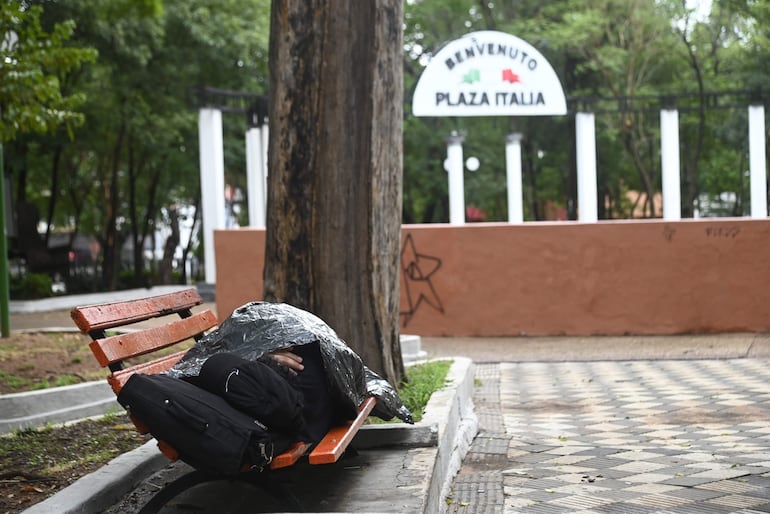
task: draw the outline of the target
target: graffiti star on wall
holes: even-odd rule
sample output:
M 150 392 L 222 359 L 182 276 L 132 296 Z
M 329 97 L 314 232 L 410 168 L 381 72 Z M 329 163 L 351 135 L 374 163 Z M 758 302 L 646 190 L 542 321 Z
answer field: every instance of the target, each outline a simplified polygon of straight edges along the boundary
M 422 254 L 417 251 L 411 234 L 407 234 L 402 245 L 401 258 L 401 263 L 403 282 L 407 303 L 407 310 L 400 312 L 404 328 L 416 313 L 421 304 L 426 303 L 443 314 L 444 310 L 441 300 L 436 292 L 430 278 L 441 268 L 441 260 L 436 257 Z

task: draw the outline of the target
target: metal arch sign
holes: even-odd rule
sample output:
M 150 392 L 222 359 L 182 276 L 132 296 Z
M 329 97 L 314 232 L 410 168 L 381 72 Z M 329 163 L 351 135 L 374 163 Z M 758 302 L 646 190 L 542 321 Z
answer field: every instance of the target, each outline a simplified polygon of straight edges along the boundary
M 447 43 L 431 60 L 421 75 L 414 92 L 411 112 L 416 116 L 520 116 L 563 115 L 567 113 L 566 100 L 560 81 L 553 68 L 541 53 L 527 42 L 512 35 L 496 31 L 476 31 Z

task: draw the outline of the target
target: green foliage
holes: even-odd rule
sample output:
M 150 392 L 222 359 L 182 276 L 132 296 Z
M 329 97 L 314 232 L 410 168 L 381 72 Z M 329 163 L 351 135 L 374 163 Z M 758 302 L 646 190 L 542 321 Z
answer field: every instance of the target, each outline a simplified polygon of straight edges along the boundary
M 568 98 L 648 96 L 767 87 L 770 66 L 770 8 L 767 3 L 744 0 L 715 0 L 704 14 L 702 3 L 665 0 L 653 2 L 614 0 L 589 0 L 497 2 L 414 0 L 405 3 L 405 67 L 407 99 L 429 57 L 445 43 L 474 30 L 497 30 L 519 36 L 540 50 L 554 67 Z M 441 167 L 447 153 L 442 139 L 452 130 L 465 132 L 464 155 L 476 155 L 482 161 L 479 172 L 465 174 L 466 202 L 484 208 L 493 220 L 506 219 L 504 168 L 502 136 L 510 132 L 522 132 L 525 219 L 543 219 L 547 205 L 570 206 L 575 215 L 574 121 L 568 118 L 480 119 L 406 119 L 404 131 L 404 222 L 447 221 L 446 176 Z M 640 191 L 650 196 L 660 192 L 660 166 L 659 101 L 652 100 L 645 111 L 618 113 L 596 112 L 600 217 L 627 217 L 631 214 L 627 191 Z M 687 213 L 701 192 L 716 196 L 725 191 L 735 192 L 745 209 L 746 186 L 741 178 L 747 166 L 746 119 L 734 111 L 705 109 L 702 116 L 697 109 L 706 99 L 694 99 L 681 107 L 691 107 L 691 113 L 682 109 L 680 133 L 683 169 L 683 213 Z M 621 107 L 620 101 L 601 106 L 610 110 Z
M 32 273 L 25 273 L 25 274 L 10 277 L 9 291 L 11 299 L 18 299 L 22 300 L 46 298 L 53 296 L 52 288 L 53 284 L 52 278 L 48 274 Z
M 67 52 L 81 47 L 98 50 L 98 59 L 74 69 L 58 79 L 64 97 L 78 99 L 83 124 L 72 129 L 73 141 L 61 130 L 48 137 L 25 136 L 9 149 L 6 168 L 14 177 L 18 199 L 35 203 L 51 229 L 95 236 L 101 244 L 99 289 L 119 287 L 122 269 L 136 276 L 123 282 L 142 282 L 145 270 L 155 265 L 144 263 L 144 252 L 126 253 L 119 259 L 124 243 L 139 249 L 148 247 L 155 230 L 166 222 L 162 212 L 175 205 L 194 205 L 200 193 L 197 118 L 191 88 L 201 85 L 252 93 L 264 93 L 268 82 L 267 45 L 269 30 L 269 0 L 197 0 L 72 0 L 65 2 L 45 2 L 34 8 L 40 26 L 51 32 L 58 26 L 68 28 Z M 224 115 L 224 140 L 227 183 L 238 186 L 245 182 L 244 117 Z
M 54 132 L 59 126 L 64 126 L 71 132 L 73 127 L 83 122 L 83 115 L 77 111 L 85 99 L 83 93 L 62 94 L 62 82 L 68 73 L 75 71 L 83 62 L 94 61 L 97 52 L 87 47 L 66 47 L 73 34 L 75 21 L 67 19 L 53 25 L 50 31 L 43 30 L 40 21 L 43 7 L 18 0 L 10 0 L 0 4 L 0 56 L 0 142 L 12 140 L 19 134 L 32 132 L 45 133 Z

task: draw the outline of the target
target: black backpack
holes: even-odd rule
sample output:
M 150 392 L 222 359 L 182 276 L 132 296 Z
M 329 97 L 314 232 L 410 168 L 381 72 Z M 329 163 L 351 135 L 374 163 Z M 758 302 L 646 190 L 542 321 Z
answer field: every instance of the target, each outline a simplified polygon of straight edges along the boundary
M 243 470 L 244 465 L 260 468 L 268 465 L 274 456 L 288 449 L 291 443 L 289 439 L 269 432 L 266 427 L 257 420 L 231 406 L 221 397 L 180 379 L 159 375 L 133 374 L 118 394 L 117 400 L 132 415 L 149 427 L 150 432 L 154 437 L 171 445 L 179 454 L 181 459 L 197 469 L 227 476 L 235 476 Z

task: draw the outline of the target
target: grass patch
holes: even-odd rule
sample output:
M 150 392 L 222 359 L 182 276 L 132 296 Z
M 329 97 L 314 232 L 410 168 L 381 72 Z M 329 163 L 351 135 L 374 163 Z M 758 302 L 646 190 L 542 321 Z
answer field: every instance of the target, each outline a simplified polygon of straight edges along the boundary
M 412 413 L 415 423 L 421 420 L 428 402 L 433 392 L 443 389 L 448 383 L 446 377 L 453 361 L 447 360 L 437 360 L 412 366 L 406 368 L 406 380 L 398 389 L 398 393 L 403 403 Z M 399 419 L 395 418 L 389 421 L 384 421 L 376 417 L 369 417 L 365 423 L 372 424 L 399 423 Z
M 31 389 L 34 382 L 29 379 L 0 370 L 0 383 L 4 384 L 10 389 L 14 390 L 18 390 Z
M 51 379 L 42 380 L 35 384 L 35 389 L 46 389 L 52 387 L 59 387 L 64 386 L 71 385 L 83 382 L 83 378 L 77 375 L 66 374 L 62 374 L 55 377 Z
M 58 387 L 82 383 L 88 380 L 84 376 L 77 374 L 63 374 L 42 379 L 33 379 L 1 371 L 0 372 L 0 384 L 6 389 L 13 391 L 27 391 L 47 389 L 53 387 Z M 94 375 L 92 380 L 103 378 L 103 372 L 98 376 Z
M 433 392 L 443 389 L 447 384 L 446 377 L 453 361 L 445 360 L 437 360 L 413 366 L 407 368 L 406 372 L 408 381 L 399 388 L 399 394 L 404 404 L 413 413 L 415 421 L 421 420 L 426 406 Z

